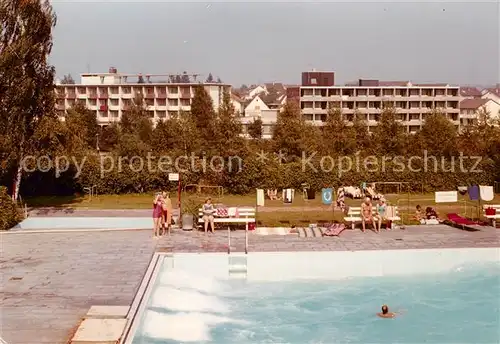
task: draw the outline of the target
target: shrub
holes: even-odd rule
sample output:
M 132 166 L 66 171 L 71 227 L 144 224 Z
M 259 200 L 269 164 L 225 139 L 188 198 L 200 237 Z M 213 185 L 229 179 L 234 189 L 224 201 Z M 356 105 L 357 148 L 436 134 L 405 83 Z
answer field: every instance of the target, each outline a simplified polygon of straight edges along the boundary
M 7 230 L 11 228 L 17 224 L 22 220 L 22 216 L 20 212 L 15 203 L 12 199 L 7 192 L 7 188 L 0 186 L 0 230 Z

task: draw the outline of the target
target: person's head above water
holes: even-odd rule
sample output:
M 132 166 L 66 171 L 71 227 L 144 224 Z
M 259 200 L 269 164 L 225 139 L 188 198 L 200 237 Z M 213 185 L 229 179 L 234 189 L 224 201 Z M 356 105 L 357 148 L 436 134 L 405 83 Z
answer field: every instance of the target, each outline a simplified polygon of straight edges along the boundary
M 389 310 L 387 305 L 383 305 L 381 308 L 382 312 L 382 314 L 387 314 Z

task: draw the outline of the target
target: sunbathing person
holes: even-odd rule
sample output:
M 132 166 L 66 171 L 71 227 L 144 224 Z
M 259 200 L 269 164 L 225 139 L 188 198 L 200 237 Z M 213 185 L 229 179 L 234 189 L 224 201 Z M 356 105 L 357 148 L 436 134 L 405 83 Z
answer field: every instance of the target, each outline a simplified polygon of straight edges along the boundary
M 424 224 L 425 222 L 424 214 L 423 213 L 422 209 L 420 205 L 418 205 L 417 204 L 416 209 L 413 219 L 417 221 L 421 224 Z
M 368 197 L 366 197 L 364 202 L 363 202 L 361 206 L 362 210 L 361 216 L 362 218 L 362 232 L 365 232 L 366 228 L 366 223 L 371 223 L 373 226 L 375 231 L 378 233 L 376 226 L 374 222 L 373 216 L 371 199 Z
M 431 207 L 427 207 L 426 210 L 426 219 L 438 219 L 438 214 L 435 209 Z

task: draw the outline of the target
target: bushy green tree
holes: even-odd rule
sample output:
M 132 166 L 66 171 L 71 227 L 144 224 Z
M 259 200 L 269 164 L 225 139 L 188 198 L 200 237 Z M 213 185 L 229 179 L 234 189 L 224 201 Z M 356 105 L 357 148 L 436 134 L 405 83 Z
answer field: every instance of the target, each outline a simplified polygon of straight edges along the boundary
M 46 136 L 51 132 L 40 132 L 49 128 L 48 122 L 55 122 L 57 118 L 54 108 L 54 67 L 48 64 L 48 57 L 52 48 L 52 31 L 57 21 L 49 0 L 31 1 L 3 0 L 0 5 L 0 133 L 3 137 L 2 141 L 7 145 L 9 153 L 6 159 L 8 165 L 12 164 L 16 166 L 14 196 L 17 200 L 23 170 L 21 164 L 22 159 L 27 155 L 36 154 L 39 149 L 39 143 L 34 139 Z M 49 140 L 44 140 L 43 144 L 52 142 L 53 137 Z
M 263 123 L 261 119 L 257 117 L 254 121 L 249 124 L 247 129 L 249 134 L 251 138 L 256 139 L 261 139 L 263 134 Z

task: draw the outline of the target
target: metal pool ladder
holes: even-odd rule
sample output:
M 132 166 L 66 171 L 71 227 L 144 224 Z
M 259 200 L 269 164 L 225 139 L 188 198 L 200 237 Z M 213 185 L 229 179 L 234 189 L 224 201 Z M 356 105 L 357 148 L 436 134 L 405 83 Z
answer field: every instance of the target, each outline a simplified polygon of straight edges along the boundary
M 231 254 L 231 230 L 229 225 L 228 228 L 228 238 L 227 251 L 228 255 Z M 245 234 L 245 254 L 248 254 L 248 223 L 246 223 Z
M 228 273 L 230 278 L 235 279 L 246 279 L 247 277 L 248 238 L 248 224 L 247 222 L 245 232 L 245 250 L 244 254 L 231 254 L 231 231 L 228 225 L 228 242 L 227 247 L 228 245 Z
M 232 279 L 246 279 L 247 277 L 247 255 L 234 255 L 234 254 L 227 257 L 229 258 L 228 263 L 229 277 Z

